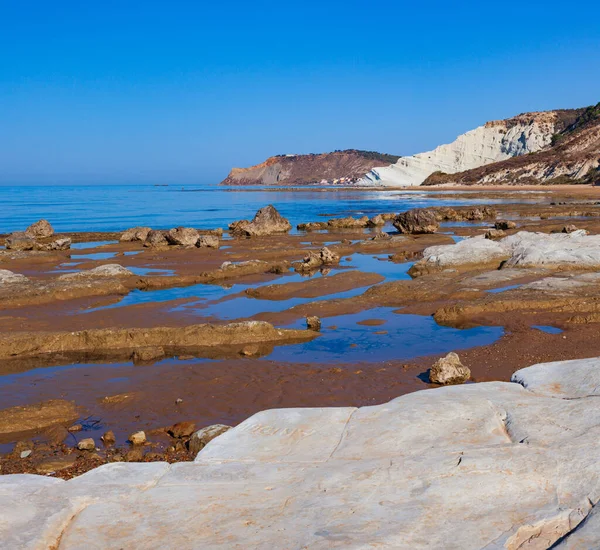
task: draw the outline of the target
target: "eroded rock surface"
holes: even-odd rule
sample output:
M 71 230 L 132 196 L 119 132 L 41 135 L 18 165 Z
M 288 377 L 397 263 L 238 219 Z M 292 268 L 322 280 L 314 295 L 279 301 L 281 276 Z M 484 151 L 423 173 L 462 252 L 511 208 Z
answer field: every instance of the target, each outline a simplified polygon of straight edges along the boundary
M 393 222 L 394 227 L 396 227 L 400 233 L 416 234 L 431 233 L 435 233 L 439 227 L 439 223 L 437 219 L 434 211 L 426 209 L 413 209 L 398 215 Z
M 383 405 L 364 407 L 266 410 L 215 438 L 199 452 L 194 463 L 109 464 L 67 482 L 36 475 L 0 476 L 0 538 L 7 548 L 100 548 L 104 549 L 165 547 L 227 549 L 237 548 L 386 549 L 548 549 L 558 542 L 558 548 L 599 548 L 600 528 L 595 507 L 600 499 L 600 467 L 598 463 L 600 412 L 600 358 L 538 365 L 516 372 L 512 383 L 494 382 L 445 387 L 408 394 Z
M 135 227 L 127 230 L 120 236 L 120 241 L 124 242 L 141 241 L 143 242 L 147 239 L 148 235 L 152 229 L 149 227 Z
M 237 221 L 230 224 L 229 228 L 232 234 L 244 236 L 263 236 L 278 233 L 284 233 L 289 231 L 292 227 L 288 220 L 281 216 L 274 206 L 269 205 L 260 209 L 256 214 L 252 221 L 244 220 Z
M 38 238 L 46 238 L 50 237 L 54 234 L 54 230 L 50 223 L 46 220 L 42 219 L 28 227 L 25 232 L 27 236 L 35 239 Z

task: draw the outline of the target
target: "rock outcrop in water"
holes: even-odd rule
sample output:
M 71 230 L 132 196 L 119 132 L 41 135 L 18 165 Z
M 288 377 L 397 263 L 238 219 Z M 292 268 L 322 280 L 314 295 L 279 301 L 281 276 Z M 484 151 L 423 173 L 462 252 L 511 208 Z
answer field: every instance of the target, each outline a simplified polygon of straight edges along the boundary
M 247 168 L 234 168 L 220 185 L 297 185 L 317 183 L 350 184 L 355 182 L 376 166 L 397 161 L 399 157 L 380 153 L 355 150 L 345 150 L 328 153 L 301 155 L 282 155 L 271 157 L 261 164 Z
M 260 209 L 256 214 L 252 221 L 244 220 L 236 221 L 229 225 L 230 232 L 235 235 L 251 237 L 256 236 L 264 236 L 279 233 L 284 233 L 289 231 L 292 227 L 288 220 L 279 214 L 276 208 L 272 204 Z
M 575 122 L 578 116 L 582 114 L 583 109 L 577 110 L 562 110 L 521 114 L 509 119 L 489 122 L 458 137 L 454 142 L 440 146 L 431 151 L 401 158 L 394 164 L 383 167 L 376 167 L 367 174 L 362 183 L 369 184 L 397 186 L 409 186 L 420 185 L 430 176 L 435 173 L 452 174 L 542 150 L 551 145 L 553 137 Z M 440 183 L 433 176 L 429 183 Z
M 491 382 L 448 387 L 409 394 L 382 405 L 362 407 L 268 410 L 255 415 L 209 442 L 191 463 L 108 464 L 69 481 L 34 475 L 0 475 L 0 537 L 7 548 L 82 548 L 123 548 L 160 547 L 228 549 L 237 548 L 444 549 L 555 549 L 596 548 L 600 546 L 600 516 L 595 509 L 600 497 L 599 439 L 596 433 L 600 424 L 600 358 L 535 365 L 514 373 L 511 382 Z

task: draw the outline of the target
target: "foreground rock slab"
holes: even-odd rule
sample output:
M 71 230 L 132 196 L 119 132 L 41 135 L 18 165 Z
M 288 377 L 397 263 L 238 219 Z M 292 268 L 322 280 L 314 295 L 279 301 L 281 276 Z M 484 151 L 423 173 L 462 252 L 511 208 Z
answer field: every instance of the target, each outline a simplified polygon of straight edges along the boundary
M 512 383 L 494 382 L 445 387 L 408 394 L 383 405 L 358 408 L 281 409 L 261 412 L 209 442 L 191 463 L 109 464 L 67 482 L 31 475 L 0 476 L 0 539 L 7 548 L 109 549 L 126 548 L 153 548 L 270 549 L 274 548 L 347 549 L 495 549 L 600 548 L 600 522 L 595 508 L 600 499 L 600 465 L 597 459 L 600 448 L 600 358 L 538 365 L 516 372 Z

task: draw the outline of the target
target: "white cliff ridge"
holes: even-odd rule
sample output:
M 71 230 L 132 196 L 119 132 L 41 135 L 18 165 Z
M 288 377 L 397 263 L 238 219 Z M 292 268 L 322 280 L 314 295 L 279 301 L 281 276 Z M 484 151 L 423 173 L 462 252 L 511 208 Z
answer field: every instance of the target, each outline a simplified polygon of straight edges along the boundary
M 410 186 L 421 185 L 426 178 L 435 172 L 456 173 L 513 157 L 539 151 L 549 145 L 553 136 L 556 132 L 558 117 L 556 112 L 527 113 L 505 120 L 493 121 L 460 135 L 453 143 L 441 145 L 431 151 L 401 158 L 394 164 L 384 167 L 378 167 L 371 170 L 360 183 L 367 184 L 398 186 Z

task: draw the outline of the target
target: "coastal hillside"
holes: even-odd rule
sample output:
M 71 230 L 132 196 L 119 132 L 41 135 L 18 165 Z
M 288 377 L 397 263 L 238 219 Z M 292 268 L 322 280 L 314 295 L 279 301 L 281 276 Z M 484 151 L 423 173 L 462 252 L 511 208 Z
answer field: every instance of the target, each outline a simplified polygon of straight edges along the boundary
M 526 113 L 504 120 L 491 121 L 461 135 L 453 143 L 441 145 L 431 151 L 400 158 L 396 163 L 383 167 L 374 167 L 360 183 L 369 184 L 399 186 L 409 186 L 420 185 L 432 174 L 438 172 L 449 174 L 460 172 L 543 150 L 552 144 L 553 137 L 573 125 L 585 110 L 581 109 Z
M 580 111 L 577 119 L 553 135 L 549 145 L 534 154 L 512 158 L 477 168 L 453 174 L 445 173 L 434 173 L 425 180 L 424 185 L 447 184 L 471 185 L 500 184 L 555 184 L 600 183 L 600 103 Z
M 393 163 L 399 160 L 398 156 L 351 149 L 329 153 L 298 155 L 280 155 L 271 157 L 262 163 L 246 168 L 233 168 L 226 179 L 222 181 L 220 185 L 299 185 L 317 183 L 347 184 L 354 183 L 365 176 L 372 168 L 387 163 Z

